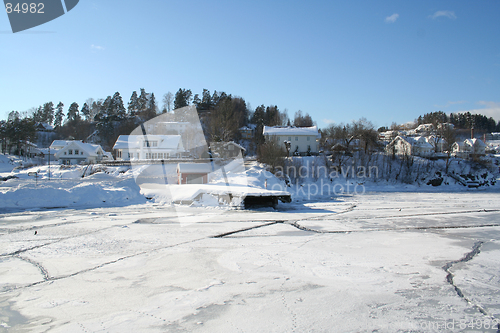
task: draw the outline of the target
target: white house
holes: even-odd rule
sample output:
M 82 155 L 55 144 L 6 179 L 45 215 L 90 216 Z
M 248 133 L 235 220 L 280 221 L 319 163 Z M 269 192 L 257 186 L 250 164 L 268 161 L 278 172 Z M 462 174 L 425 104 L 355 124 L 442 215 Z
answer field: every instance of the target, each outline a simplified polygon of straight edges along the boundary
M 263 134 L 267 140 L 274 140 L 285 147 L 284 141 L 290 142 L 290 154 L 298 153 L 303 155 L 309 152 L 312 153 L 318 153 L 319 149 L 319 140 L 321 136 L 316 126 L 308 127 L 274 127 L 264 126 L 263 130 Z
M 387 145 L 385 149 L 387 154 L 391 154 L 413 156 L 420 156 L 424 157 L 431 156 L 434 152 L 434 147 L 423 136 L 419 137 L 407 137 L 399 135 Z
M 57 152 L 59 150 L 63 148 L 70 143 L 76 141 L 74 140 L 54 140 L 50 146 L 49 148 L 53 151 Z M 83 141 L 78 141 L 81 142 Z
M 180 135 L 120 135 L 117 140 L 113 148 L 115 151 L 117 160 L 136 160 L 151 159 L 158 160 L 181 157 L 181 153 L 185 152 Z
M 463 158 L 468 158 L 470 155 L 483 156 L 485 155 L 486 145 L 483 141 L 479 139 L 474 138 L 472 139 L 467 139 L 462 142 L 455 142 L 452 147 L 452 152 L 455 156 Z
M 84 143 L 80 141 L 70 141 L 70 142 L 60 149 L 59 149 L 55 155 L 55 158 L 62 164 L 67 164 L 98 163 L 109 159 L 109 154 L 105 153 L 100 145 L 96 145 L 87 143 Z

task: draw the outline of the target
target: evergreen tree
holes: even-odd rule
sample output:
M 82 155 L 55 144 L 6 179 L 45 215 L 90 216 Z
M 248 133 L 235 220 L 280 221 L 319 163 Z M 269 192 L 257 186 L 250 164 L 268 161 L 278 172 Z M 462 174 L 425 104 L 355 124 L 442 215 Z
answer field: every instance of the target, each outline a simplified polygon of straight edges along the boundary
M 80 113 L 84 116 L 86 121 L 89 121 L 90 119 L 90 108 L 88 104 L 86 103 L 85 102 L 81 109 Z
M 64 116 L 64 114 L 63 110 L 64 104 L 61 102 L 59 102 L 56 108 L 56 110 L 54 122 L 54 126 L 57 128 L 61 127 Z
M 47 123 L 50 125 L 52 125 L 54 118 L 54 106 L 53 102 L 48 102 L 43 105 L 42 115 L 42 121 Z
M 126 118 L 126 111 L 123 102 L 122 98 L 119 92 L 117 92 L 113 95 L 112 99 L 113 113 L 114 114 L 116 119 L 118 120 L 122 120 Z
M 42 122 L 44 117 L 43 116 L 43 110 L 42 106 L 39 106 L 33 114 L 33 120 L 38 123 L 38 122 Z
M 139 105 L 137 93 L 136 91 L 133 91 L 130 100 L 128 104 L 128 114 L 131 116 L 135 116 L 139 111 Z
M 151 93 L 147 105 L 146 113 L 146 117 L 147 119 L 151 119 L 155 117 L 157 114 L 157 109 L 156 100 L 154 94 L 155 93 Z
M 141 88 L 140 91 L 140 95 L 138 98 L 138 113 L 143 113 L 147 110 L 148 106 L 148 101 L 149 97 L 144 88 Z
M 190 105 L 191 100 L 192 96 L 192 91 L 188 89 L 188 90 L 180 88 L 177 92 L 175 96 L 174 105 L 174 110 L 177 109 Z
M 70 121 L 76 121 L 80 120 L 79 107 L 78 103 L 74 102 L 70 105 L 67 115 L 67 120 Z

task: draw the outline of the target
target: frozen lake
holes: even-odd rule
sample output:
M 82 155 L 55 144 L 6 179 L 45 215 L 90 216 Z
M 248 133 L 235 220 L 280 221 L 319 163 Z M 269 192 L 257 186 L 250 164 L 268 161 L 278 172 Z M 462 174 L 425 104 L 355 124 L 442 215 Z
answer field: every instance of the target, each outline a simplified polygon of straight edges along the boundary
M 364 195 L 339 197 L 331 201 L 280 204 L 278 211 L 267 209 L 251 211 L 164 206 L 151 203 L 114 208 L 41 210 L 0 214 L 0 332 L 352 332 L 394 332 L 481 331 L 496 332 L 496 322 L 500 317 L 500 193 L 471 191 L 458 193 L 368 193 Z

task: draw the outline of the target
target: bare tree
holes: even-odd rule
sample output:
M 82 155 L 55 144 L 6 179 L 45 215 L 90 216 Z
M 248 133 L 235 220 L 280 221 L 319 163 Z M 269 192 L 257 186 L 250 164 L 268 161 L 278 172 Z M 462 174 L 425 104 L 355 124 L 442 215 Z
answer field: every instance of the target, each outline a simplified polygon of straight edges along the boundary
M 446 151 L 447 155 L 446 164 L 446 168 L 445 172 L 448 173 L 449 161 L 452 151 L 452 147 L 456 140 L 456 133 L 455 129 L 451 126 L 450 125 L 448 126 L 444 126 L 442 134 L 443 145 L 443 149 Z
M 284 161 L 287 154 L 282 145 L 278 142 L 274 140 L 268 140 L 263 144 L 259 146 L 258 151 L 258 161 L 266 164 L 270 166 L 272 174 L 280 167 L 283 171 Z
M 170 113 L 172 110 L 172 105 L 174 96 L 173 95 L 171 92 L 167 92 L 163 97 L 163 104 L 162 113 Z

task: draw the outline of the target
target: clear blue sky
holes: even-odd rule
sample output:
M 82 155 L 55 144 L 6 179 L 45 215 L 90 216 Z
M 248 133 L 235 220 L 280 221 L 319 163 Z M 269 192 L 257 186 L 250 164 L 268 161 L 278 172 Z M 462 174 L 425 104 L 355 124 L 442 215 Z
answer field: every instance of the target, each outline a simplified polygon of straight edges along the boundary
M 164 94 L 185 88 L 201 94 L 203 88 L 225 92 L 243 97 L 252 106 L 276 104 L 280 110 L 287 109 L 290 117 L 299 109 L 310 114 L 320 127 L 326 127 L 328 122 L 348 122 L 364 116 L 378 127 L 410 121 L 425 113 L 441 110 L 448 113 L 466 111 L 482 113 L 500 120 L 500 1 L 291 1 L 255 0 L 249 1 L 81 0 L 74 9 L 56 20 L 17 34 L 11 32 L 6 13 L 0 15 L 0 118 L 5 119 L 11 110 L 24 111 L 49 101 L 65 103 L 65 112 L 73 101 L 82 105 L 87 98 L 104 98 L 119 90 L 126 104 L 133 90 L 145 89 L 154 93 L 160 103 Z

